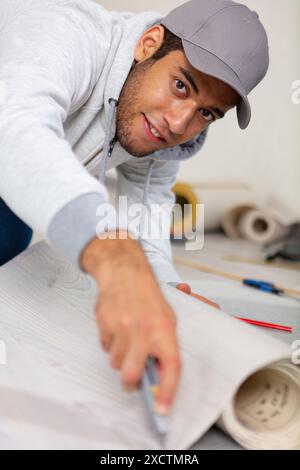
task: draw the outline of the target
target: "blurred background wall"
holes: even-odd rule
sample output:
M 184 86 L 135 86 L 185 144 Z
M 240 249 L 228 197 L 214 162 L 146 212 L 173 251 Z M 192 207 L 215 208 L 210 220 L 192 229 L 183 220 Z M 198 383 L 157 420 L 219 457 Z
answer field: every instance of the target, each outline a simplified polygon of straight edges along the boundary
M 292 98 L 294 91 L 292 87 L 296 81 L 300 81 L 300 1 L 296 0 L 241 0 L 240 2 L 257 11 L 268 33 L 270 50 L 270 67 L 267 77 L 249 96 L 252 107 L 252 121 L 245 131 L 240 130 L 237 123 L 235 111 L 230 111 L 226 118 L 211 127 L 206 144 L 198 155 L 181 165 L 179 180 L 191 184 L 196 187 L 219 187 L 227 188 L 231 186 L 249 188 L 253 193 L 257 206 L 274 215 L 282 224 L 291 224 L 300 221 L 300 104 L 294 104 Z M 99 3 L 109 10 L 115 10 L 139 12 L 147 10 L 157 11 L 164 15 L 184 1 L 176 0 L 98 0 Z

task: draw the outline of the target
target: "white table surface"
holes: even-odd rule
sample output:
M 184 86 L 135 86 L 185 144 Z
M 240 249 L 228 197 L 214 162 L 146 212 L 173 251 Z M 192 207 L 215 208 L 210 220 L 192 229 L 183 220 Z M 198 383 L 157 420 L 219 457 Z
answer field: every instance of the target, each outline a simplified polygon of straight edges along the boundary
M 254 245 L 244 241 L 232 241 L 221 235 L 206 235 L 204 247 L 201 251 L 186 251 L 183 244 L 173 243 L 173 252 L 175 256 L 179 256 L 192 261 L 207 264 L 216 268 L 231 272 L 242 276 L 263 279 L 276 283 L 285 285 L 292 288 L 300 289 L 300 272 L 292 269 L 282 269 L 277 267 L 267 266 L 229 261 L 225 261 L 224 257 L 231 255 L 254 259 L 262 258 L 262 251 L 260 247 Z M 216 428 L 212 428 L 199 442 L 195 443 L 192 449 L 240 449 L 239 445 Z M 179 273 L 186 282 L 190 282 L 192 286 L 197 286 L 197 282 L 204 280 L 222 280 L 219 276 L 203 273 L 191 268 L 179 266 L 177 268 Z M 0 268 L 0 273 L 9 270 L 10 274 L 16 269 L 22 268 L 22 254 L 4 266 Z M 298 335 L 300 340 L 300 324 L 298 324 L 294 338 Z M 30 273 L 28 273 L 28 282 L 30 282 Z M 45 279 L 45 282 L 51 282 L 51 279 Z M 300 319 L 300 301 L 299 303 L 299 321 Z M 29 249 L 34 250 L 35 245 Z M 58 293 L 63 296 L 63 291 Z M 215 300 L 219 300 L 217 294 Z M 292 308 L 296 309 L 294 303 Z M 35 277 L 39 273 L 34 273 Z M 13 314 L 13 305 L 12 307 L 12 316 Z M 204 294 L 204 292 L 197 292 Z

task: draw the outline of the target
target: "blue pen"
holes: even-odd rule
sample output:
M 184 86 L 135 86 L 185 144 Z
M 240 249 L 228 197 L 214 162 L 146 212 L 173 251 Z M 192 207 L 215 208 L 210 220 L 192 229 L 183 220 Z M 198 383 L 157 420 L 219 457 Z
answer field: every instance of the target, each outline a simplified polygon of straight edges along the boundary
M 156 429 L 159 434 L 164 435 L 168 433 L 169 427 L 169 418 L 166 416 L 162 416 L 158 415 L 155 411 L 155 396 L 157 392 L 159 386 L 159 382 L 155 362 L 155 358 L 151 355 L 147 360 L 145 367 L 144 373 L 142 379 L 142 388 L 149 414 Z
M 295 297 L 286 293 L 285 290 L 277 287 L 273 284 L 265 281 L 261 281 L 250 279 L 245 279 L 242 281 L 244 285 L 269 293 L 284 297 L 295 300 L 299 302 L 300 302 L 300 298 L 299 297 Z
M 278 288 L 273 284 L 265 281 L 261 281 L 252 279 L 244 279 L 243 282 L 244 285 L 260 290 L 265 292 L 272 293 L 278 295 L 285 295 L 284 290 Z

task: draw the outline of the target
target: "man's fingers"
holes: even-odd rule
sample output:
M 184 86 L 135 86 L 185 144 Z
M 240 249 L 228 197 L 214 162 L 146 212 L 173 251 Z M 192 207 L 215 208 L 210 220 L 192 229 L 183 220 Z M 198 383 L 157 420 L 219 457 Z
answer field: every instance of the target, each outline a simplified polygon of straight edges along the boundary
M 145 351 L 145 347 L 135 341 L 135 343 L 131 345 L 123 361 L 121 372 L 121 377 L 123 385 L 126 389 L 131 389 L 137 387 L 142 378 L 147 358 L 149 354 Z
M 186 283 L 178 283 L 176 286 L 177 289 L 187 294 L 191 294 L 191 287 Z
M 168 354 L 164 354 L 159 358 L 159 371 L 160 381 L 159 392 L 157 396 L 156 405 L 156 412 L 159 414 L 164 415 L 168 414 L 172 405 L 175 394 L 177 389 L 181 371 L 181 362 L 178 350 L 176 347 L 174 351 Z
M 180 377 L 181 365 L 178 348 L 174 345 L 174 351 L 166 354 L 156 355 L 159 362 L 159 376 L 160 378 L 159 391 L 156 398 L 156 413 L 163 415 L 168 414 L 172 405 Z M 123 362 L 121 375 L 124 388 L 128 390 L 136 388 L 142 379 L 146 363 L 150 353 L 142 352 L 141 348 L 134 346 L 128 352 Z
M 105 352 L 109 352 L 112 344 L 113 342 L 113 338 L 110 334 L 106 333 L 104 333 L 100 331 L 100 339 L 101 345 L 103 349 Z
M 111 330 L 109 326 L 106 322 L 102 320 L 101 322 L 98 317 L 96 317 L 96 318 L 98 325 L 99 335 L 101 344 L 104 351 L 109 352 L 112 344 L 113 342 L 113 335 L 111 334 Z
M 113 341 L 110 348 L 110 363 L 112 367 L 116 369 L 120 369 L 121 367 L 128 348 L 128 342 L 125 336 L 125 333 L 121 334 L 118 334 Z

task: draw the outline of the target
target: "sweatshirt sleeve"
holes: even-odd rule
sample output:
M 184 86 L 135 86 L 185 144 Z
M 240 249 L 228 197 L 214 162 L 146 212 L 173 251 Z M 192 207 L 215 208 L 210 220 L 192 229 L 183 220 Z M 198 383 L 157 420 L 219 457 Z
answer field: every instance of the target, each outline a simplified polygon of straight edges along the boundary
M 174 267 L 172 260 L 170 237 L 171 212 L 174 204 L 175 197 L 172 188 L 175 182 L 179 166 L 179 162 L 173 161 L 161 161 L 155 160 L 152 170 L 149 187 L 147 193 L 147 207 L 151 210 L 150 217 L 146 215 L 144 219 L 146 230 L 140 240 L 141 244 L 155 275 L 160 282 L 180 282 L 181 278 Z M 143 204 L 145 183 L 149 165 L 149 158 L 134 158 L 122 164 L 117 168 L 118 182 L 116 203 L 118 208 L 120 197 L 126 197 L 128 209 L 128 214 L 130 214 L 130 210 Z M 130 231 L 136 235 L 138 232 L 134 226 L 129 227 Z M 127 220 L 130 222 L 130 216 Z
M 0 55 L 0 194 L 10 208 L 26 223 L 32 228 L 42 233 L 53 246 L 65 254 L 73 261 L 78 261 L 81 250 L 96 234 L 96 210 L 99 205 L 108 201 L 108 194 L 104 185 L 91 176 L 79 161 L 64 136 L 63 124 L 70 110 L 86 100 L 93 88 L 96 70 L 96 55 L 92 29 L 84 16 L 71 11 L 67 7 L 53 8 L 49 6 L 16 13 L 12 21 L 7 22 L 1 32 Z M 105 60 L 109 41 L 103 33 L 103 63 Z

